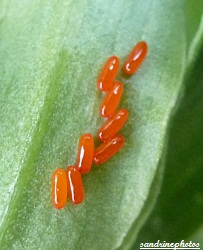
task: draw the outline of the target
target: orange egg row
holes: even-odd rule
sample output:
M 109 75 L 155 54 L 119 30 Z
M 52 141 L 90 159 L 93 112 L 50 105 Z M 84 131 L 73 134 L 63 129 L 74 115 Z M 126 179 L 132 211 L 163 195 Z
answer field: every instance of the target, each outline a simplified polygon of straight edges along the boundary
M 97 82 L 98 89 L 107 92 L 101 104 L 99 112 L 101 116 L 106 117 L 107 119 L 98 131 L 97 136 L 102 142 L 95 150 L 93 136 L 90 134 L 84 134 L 80 137 L 78 145 L 78 153 L 75 166 L 70 166 L 65 170 L 59 168 L 54 171 L 52 177 L 52 202 L 54 207 L 58 209 L 64 208 L 69 197 L 73 204 L 80 204 L 84 199 L 84 189 L 81 175 L 88 173 L 91 169 L 93 163 L 96 165 L 102 164 L 110 158 L 123 147 L 125 141 L 123 136 L 118 133 L 128 119 L 128 109 L 117 109 L 123 92 L 123 84 L 115 79 L 119 70 L 120 64 L 120 59 L 116 56 L 110 56 L 108 59 L 102 69 Z M 130 53 L 123 67 L 124 73 L 131 75 L 136 72 L 146 57 L 148 49 L 147 43 L 141 40 L 133 49 Z

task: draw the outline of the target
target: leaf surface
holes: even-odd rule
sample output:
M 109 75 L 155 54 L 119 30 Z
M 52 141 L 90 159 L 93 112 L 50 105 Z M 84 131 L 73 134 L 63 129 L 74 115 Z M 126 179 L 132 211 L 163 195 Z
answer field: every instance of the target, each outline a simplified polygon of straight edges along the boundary
M 162 154 L 167 125 L 173 107 L 177 100 L 182 81 L 189 45 L 185 20 L 185 1 L 127 1 L 112 2 L 102 1 L 41 1 L 37 0 L 23 1 L 12 0 L 12 4 L 1 0 L 0 23 L 0 137 L 1 144 L 0 175 L 0 227 L 0 249 L 115 249 L 121 246 L 133 223 L 139 216 L 146 201 Z M 89 132 L 95 135 L 103 120 L 99 117 L 98 110 L 103 97 L 96 88 L 96 79 L 105 61 L 111 54 L 119 55 L 122 64 L 133 46 L 140 40 L 146 40 L 149 46 L 148 57 L 136 75 L 129 77 L 119 74 L 118 79 L 124 83 L 125 92 L 120 106 L 129 108 L 130 116 L 129 121 L 121 132 L 126 137 L 126 145 L 119 153 L 106 163 L 98 167 L 94 167 L 89 174 L 83 176 L 86 197 L 83 204 L 75 206 L 68 202 L 65 210 L 57 211 L 52 207 L 50 193 L 50 180 L 54 169 L 75 163 L 78 140 L 81 134 Z
M 203 193 L 202 189 L 203 175 L 203 158 L 202 154 L 203 142 L 203 138 L 200 132 L 203 128 L 202 112 L 203 108 L 203 76 L 202 71 L 203 63 L 203 47 L 192 70 L 185 79 L 185 85 L 187 86 L 184 97 L 172 121 L 169 132 L 169 140 L 168 151 L 166 157 L 166 168 L 163 185 L 160 196 L 152 214 L 141 231 L 138 240 L 138 244 L 145 241 L 149 242 L 158 240 L 174 241 L 178 242 L 183 239 L 188 239 L 188 242 L 194 238 L 193 235 L 203 224 Z

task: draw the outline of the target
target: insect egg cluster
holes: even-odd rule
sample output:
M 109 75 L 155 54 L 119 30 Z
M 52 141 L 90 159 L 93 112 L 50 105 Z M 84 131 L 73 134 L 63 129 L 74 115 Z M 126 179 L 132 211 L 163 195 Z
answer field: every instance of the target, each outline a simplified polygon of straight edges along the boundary
M 120 109 L 117 109 L 121 99 L 123 91 L 123 84 L 120 82 L 115 80 L 120 66 L 120 59 L 116 56 L 110 56 L 107 60 L 102 69 L 97 82 L 97 86 L 100 91 L 105 92 L 105 96 L 101 104 L 99 112 L 101 116 L 107 118 L 103 125 L 99 129 L 97 135 L 101 143 L 96 149 L 94 146 L 94 140 L 92 134 L 84 134 L 80 137 L 78 145 L 78 153 L 75 165 L 68 166 L 66 170 L 59 168 L 54 171 L 52 175 L 52 202 L 54 207 L 58 209 L 64 208 L 68 197 L 72 203 L 77 204 L 81 203 L 84 199 L 84 189 L 81 175 L 89 172 L 93 163 L 96 165 L 102 164 L 110 158 L 123 147 L 125 141 L 122 135 L 117 133 L 123 127 L 128 118 L 128 110 L 124 108 Z M 148 49 L 147 43 L 143 41 L 137 43 L 130 53 L 125 62 L 123 67 L 123 71 L 130 76 L 136 72 L 146 57 Z

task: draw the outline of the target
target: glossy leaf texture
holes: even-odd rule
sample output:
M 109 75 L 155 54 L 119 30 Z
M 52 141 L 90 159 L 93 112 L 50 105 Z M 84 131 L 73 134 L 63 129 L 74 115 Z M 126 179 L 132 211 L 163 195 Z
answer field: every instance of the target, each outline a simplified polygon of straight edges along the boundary
M 99 0 L 93 1 L 63 1 L 15 0 L 11 2 L 0 0 L 0 139 L 1 143 L 0 178 L 0 249 L 115 249 L 124 246 L 129 230 L 139 217 L 148 197 L 153 180 L 157 172 L 164 145 L 167 126 L 173 108 L 178 99 L 189 51 L 195 51 L 193 39 L 197 31 L 200 15 L 196 17 L 191 31 L 186 24 L 194 21 L 185 10 L 188 1 L 123 1 L 108 2 Z M 124 85 L 124 94 L 120 107 L 127 108 L 130 114 L 128 122 L 122 132 L 126 140 L 126 144 L 122 151 L 106 163 L 98 167 L 94 167 L 89 174 L 83 177 L 85 192 L 85 201 L 76 207 L 69 202 L 64 210 L 56 212 L 51 203 L 51 174 L 58 167 L 65 169 L 67 165 L 75 164 L 77 153 L 77 145 L 79 137 L 86 132 L 95 135 L 103 120 L 99 115 L 99 107 L 103 97 L 96 87 L 96 81 L 103 64 L 109 56 L 114 54 L 120 57 L 123 64 L 133 46 L 140 40 L 147 40 L 149 47 L 148 57 L 136 75 L 129 77 L 120 74 L 118 78 Z M 152 208 L 150 203 L 146 209 L 147 213 Z M 131 233 L 136 238 L 136 230 Z

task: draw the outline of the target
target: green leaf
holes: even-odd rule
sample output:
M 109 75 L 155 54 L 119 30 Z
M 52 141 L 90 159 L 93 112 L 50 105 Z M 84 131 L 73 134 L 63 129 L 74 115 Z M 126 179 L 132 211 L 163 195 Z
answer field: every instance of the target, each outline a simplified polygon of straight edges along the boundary
M 198 242 L 200 245 L 201 247 L 203 244 L 203 240 L 202 236 L 203 234 L 203 225 L 192 237 L 193 242 Z M 191 240 L 191 237 L 190 238 Z
M 168 122 L 173 108 L 178 98 L 191 41 L 188 37 L 188 28 L 185 22 L 185 8 L 187 1 L 133 1 L 108 2 L 99 0 L 95 1 L 42 1 L 36 0 L 7 2 L 0 0 L 0 136 L 1 145 L 0 174 L 0 249 L 115 249 L 123 245 L 123 241 L 134 222 L 138 220 L 149 193 L 163 150 Z M 122 132 L 126 139 L 126 145 L 119 153 L 106 163 L 98 167 L 94 167 L 88 175 L 83 176 L 86 197 L 83 204 L 76 206 L 68 202 L 65 210 L 57 211 L 52 207 L 50 195 L 50 179 L 54 169 L 75 163 L 78 139 L 82 133 L 90 132 L 95 136 L 99 127 L 103 122 L 98 113 L 99 106 L 103 97 L 96 88 L 95 83 L 104 62 L 110 55 L 115 54 L 121 58 L 122 65 L 133 45 L 140 40 L 147 40 L 149 47 L 148 57 L 136 75 L 128 78 L 121 74 L 117 78 L 124 83 L 125 90 L 121 106 L 129 109 L 130 118 Z M 133 231 L 132 236 L 136 236 L 137 232 Z M 196 28 L 190 34 L 195 35 Z M 150 203 L 148 210 L 152 208 Z
M 170 127 L 170 136 L 167 155 L 166 158 L 166 170 L 163 185 L 160 196 L 154 210 L 144 228 L 141 230 L 138 242 L 145 242 L 156 241 L 157 239 L 169 241 L 177 242 L 183 239 L 187 239 L 192 240 L 192 236 L 203 223 L 203 193 L 202 189 L 203 175 L 203 157 L 202 153 L 203 143 L 202 137 L 199 132 L 203 130 L 202 109 L 203 111 L 203 76 L 202 71 L 203 63 L 203 47 L 192 70 L 185 80 L 185 84 L 187 87 L 185 91 L 185 95 L 178 109 Z

